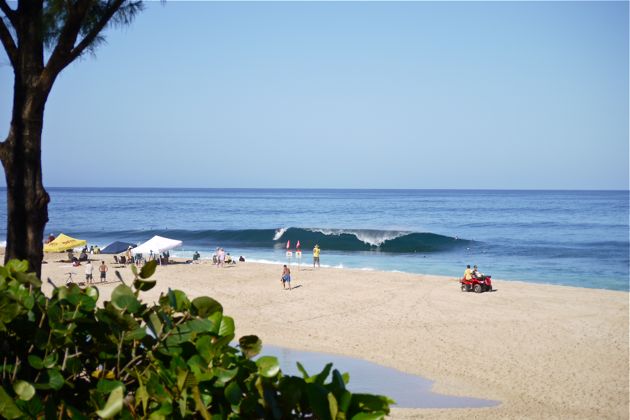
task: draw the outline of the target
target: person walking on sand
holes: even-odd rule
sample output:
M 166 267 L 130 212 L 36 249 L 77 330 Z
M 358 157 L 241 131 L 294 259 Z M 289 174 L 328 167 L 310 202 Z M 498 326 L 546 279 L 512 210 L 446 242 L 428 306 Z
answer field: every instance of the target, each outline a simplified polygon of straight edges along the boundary
M 86 261 L 85 270 L 86 282 L 89 284 L 93 283 L 93 267 L 90 260 Z
M 105 261 L 102 261 L 101 265 L 99 266 L 100 278 L 100 282 L 106 282 L 106 274 L 108 270 L 108 266 L 105 263 Z
M 318 244 L 316 244 L 313 250 L 313 269 L 317 263 L 317 267 L 320 267 L 320 249 Z
M 283 265 L 283 269 L 282 273 L 281 282 L 284 290 L 285 288 L 286 290 L 286 286 L 288 283 L 288 289 L 291 290 L 291 283 L 290 269 L 286 266 L 288 265 Z

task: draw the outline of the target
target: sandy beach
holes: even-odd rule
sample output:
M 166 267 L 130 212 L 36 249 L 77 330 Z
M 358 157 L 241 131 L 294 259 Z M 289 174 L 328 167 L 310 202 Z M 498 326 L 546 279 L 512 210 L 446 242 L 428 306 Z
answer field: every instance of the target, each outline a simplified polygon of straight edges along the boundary
M 460 292 L 457 279 L 438 276 L 328 268 L 292 267 L 294 291 L 282 290 L 280 279 L 281 266 L 245 262 L 219 269 L 204 261 L 200 264 L 176 264 L 160 267 L 154 275 L 159 285 L 142 297 L 151 302 L 169 288 L 181 289 L 193 297 L 201 295 L 212 296 L 223 304 L 225 313 L 236 320 L 237 336 L 257 334 L 266 343 L 300 350 L 319 351 L 357 357 L 434 380 L 434 392 L 502 401 L 498 407 L 476 409 L 450 409 L 434 410 L 393 408 L 391 419 L 428 418 L 505 418 L 628 419 L 629 377 L 628 333 L 629 297 L 627 292 L 588 289 L 494 280 L 494 292 L 478 294 Z M 68 272 L 75 273 L 74 279 L 84 279 L 84 268 L 56 261 L 64 258 L 64 254 L 47 254 L 41 276 L 63 285 Z M 114 270 L 119 270 L 126 281 L 133 279 L 129 267 L 116 268 L 111 255 L 101 255 L 109 266 L 109 281 L 115 280 Z M 116 285 L 112 282 L 99 287 L 102 299 L 106 299 Z M 98 262 L 94 262 L 95 277 L 98 282 Z

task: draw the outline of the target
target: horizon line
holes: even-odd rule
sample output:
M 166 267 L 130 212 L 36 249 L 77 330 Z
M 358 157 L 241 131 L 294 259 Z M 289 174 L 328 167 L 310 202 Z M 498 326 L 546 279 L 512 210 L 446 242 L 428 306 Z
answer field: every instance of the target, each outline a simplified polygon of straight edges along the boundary
M 102 190 L 106 189 L 113 190 L 212 190 L 216 191 L 235 190 L 300 190 L 323 191 L 539 191 L 560 192 L 564 191 L 585 192 L 630 192 L 630 188 L 621 189 L 617 188 L 604 188 L 600 189 L 584 188 L 497 188 L 393 188 L 346 187 L 175 187 L 171 186 L 165 187 L 145 186 L 131 187 L 109 186 L 100 186 L 96 187 L 86 186 L 50 186 L 43 188 L 56 190 L 63 189 L 83 189 Z M 6 190 L 7 186 L 0 186 L 0 190 Z

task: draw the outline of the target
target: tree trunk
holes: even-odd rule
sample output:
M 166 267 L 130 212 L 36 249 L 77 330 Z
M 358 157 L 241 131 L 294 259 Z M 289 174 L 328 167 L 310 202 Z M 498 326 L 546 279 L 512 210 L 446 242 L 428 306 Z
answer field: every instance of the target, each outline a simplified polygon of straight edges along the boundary
M 26 259 L 29 263 L 29 271 L 34 271 L 40 278 L 43 255 L 43 238 L 45 226 L 48 220 L 48 210 L 49 196 L 43 187 L 41 159 L 41 142 L 43 126 L 44 102 L 33 98 L 33 94 L 28 93 L 29 89 L 16 83 L 14 90 L 14 109 L 9 136 L 5 142 L 2 158 L 6 178 L 8 215 L 7 226 L 7 248 L 5 252 L 5 263 L 11 258 Z M 31 106 L 37 103 L 42 105 Z
M 19 16 L 16 26 L 19 50 L 14 59 L 14 91 L 12 117 L 9 135 L 0 149 L 0 158 L 4 167 L 7 187 L 7 248 L 5 252 L 5 263 L 10 259 L 15 258 L 29 261 L 29 271 L 34 271 L 40 278 L 43 255 L 43 238 L 45 226 L 48 220 L 48 208 L 49 197 L 43 186 L 41 160 L 41 145 L 45 104 L 52 85 L 54 76 L 43 77 L 44 61 L 44 47 L 42 37 L 42 13 L 43 1 L 27 1 L 18 3 Z

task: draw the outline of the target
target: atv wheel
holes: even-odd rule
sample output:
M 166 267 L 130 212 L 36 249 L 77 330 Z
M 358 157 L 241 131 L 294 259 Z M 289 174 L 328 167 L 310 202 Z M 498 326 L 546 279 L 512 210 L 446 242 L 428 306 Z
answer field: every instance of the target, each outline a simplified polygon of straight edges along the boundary
M 480 284 L 475 284 L 473 289 L 475 293 L 480 293 L 482 292 L 482 288 Z
M 467 288 L 465 284 L 461 284 L 461 290 L 462 292 L 466 292 L 467 290 Z

